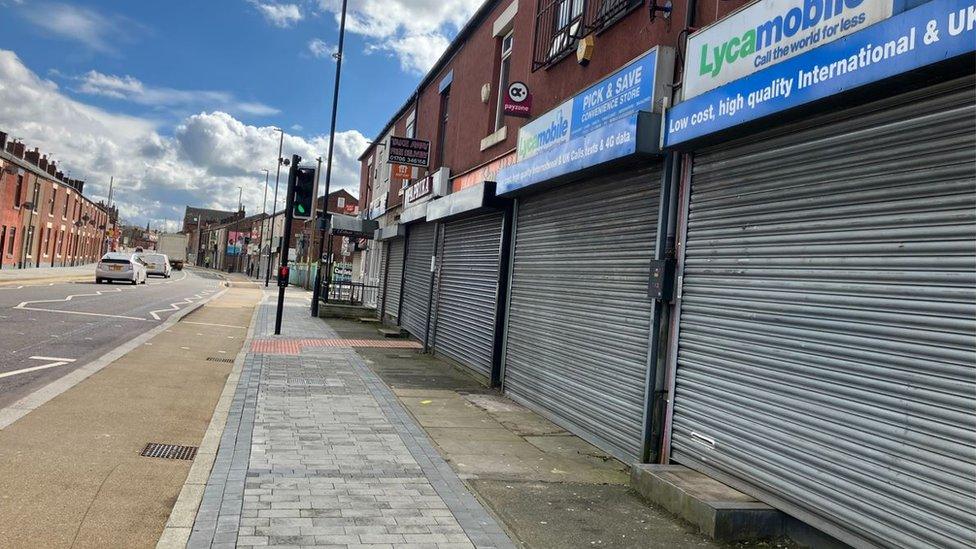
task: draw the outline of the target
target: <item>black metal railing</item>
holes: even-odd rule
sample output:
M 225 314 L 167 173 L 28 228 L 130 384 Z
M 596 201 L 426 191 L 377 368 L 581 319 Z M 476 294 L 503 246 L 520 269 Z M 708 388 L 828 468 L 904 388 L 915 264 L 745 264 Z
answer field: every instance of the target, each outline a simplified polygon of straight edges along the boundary
M 590 33 L 598 31 L 612 24 L 628 11 L 642 4 L 644 0 L 538 0 L 538 7 L 536 17 L 532 71 L 543 68 L 563 58 L 576 48 L 578 40 Z
M 378 292 L 378 286 L 374 285 L 369 285 L 359 282 L 342 282 L 332 281 L 327 283 L 323 280 L 323 286 L 320 295 L 320 299 L 327 303 L 331 303 L 353 305 L 363 305 L 371 292 Z

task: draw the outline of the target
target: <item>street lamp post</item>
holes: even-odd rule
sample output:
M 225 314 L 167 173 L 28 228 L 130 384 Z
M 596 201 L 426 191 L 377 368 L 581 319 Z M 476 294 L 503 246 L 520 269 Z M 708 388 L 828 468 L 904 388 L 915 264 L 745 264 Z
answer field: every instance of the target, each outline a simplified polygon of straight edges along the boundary
M 259 280 L 260 276 L 260 266 L 262 262 L 264 246 L 263 248 L 264 227 L 266 220 L 266 205 L 267 191 L 269 184 L 269 170 L 263 169 L 266 175 L 266 180 L 264 188 L 262 207 L 262 212 L 263 216 L 261 222 L 260 228 L 258 261 L 255 275 Z
M 336 68 L 332 108 L 331 119 L 330 137 L 327 155 L 327 163 L 324 193 L 326 202 L 323 214 L 323 233 L 319 241 L 318 252 L 319 262 L 313 292 L 311 308 L 311 314 L 314 318 L 318 316 L 320 289 L 322 282 L 322 273 L 323 269 L 322 260 L 323 245 L 327 235 L 325 230 L 329 225 L 328 198 L 330 190 L 334 143 L 336 128 L 337 110 L 340 86 L 341 67 L 347 4 L 347 0 L 343 0 L 341 13 L 337 52 L 334 56 L 336 60 Z M 331 253 L 327 265 L 330 271 L 325 279 L 327 284 L 331 281 Z M 328 287 L 324 298 L 328 299 Z
M 279 128 L 273 128 L 280 133 L 279 147 L 277 159 L 276 179 L 276 183 L 273 202 L 270 232 L 269 255 L 265 280 L 265 287 L 269 287 L 270 278 L 270 274 L 272 266 L 272 258 L 273 254 L 271 250 L 274 245 L 274 226 L 275 212 L 277 205 L 277 199 L 280 176 L 280 169 L 283 162 L 282 156 L 283 140 L 283 130 Z M 284 243 L 283 247 L 288 245 L 288 243 Z

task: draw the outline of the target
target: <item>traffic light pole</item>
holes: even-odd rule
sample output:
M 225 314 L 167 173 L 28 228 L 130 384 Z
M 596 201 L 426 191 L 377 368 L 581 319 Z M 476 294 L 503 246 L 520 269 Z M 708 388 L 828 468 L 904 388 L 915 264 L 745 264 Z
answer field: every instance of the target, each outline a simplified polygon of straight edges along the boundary
M 324 225 L 318 248 L 318 266 L 313 291 L 311 310 L 311 316 L 318 317 L 319 303 L 323 272 L 322 252 L 325 239 L 328 237 L 331 245 L 330 216 L 328 210 L 334 145 L 338 102 L 340 87 L 340 81 L 344 39 L 345 24 L 347 8 L 347 0 L 343 0 L 342 3 L 337 51 L 335 55 L 336 63 L 336 68 L 331 118 L 330 140 L 328 148 L 326 174 L 324 194 L 325 198 L 325 206 L 323 210 Z M 327 280 L 331 280 L 331 251 L 328 258 L 329 271 Z
M 274 335 L 281 335 L 281 328 L 285 291 L 288 284 L 287 275 L 283 277 L 283 273 L 287 273 L 288 259 L 293 219 L 294 192 L 299 163 L 301 162 L 301 157 L 295 154 L 292 159 L 287 182 L 284 229 L 283 230 L 278 279 L 278 293 Z

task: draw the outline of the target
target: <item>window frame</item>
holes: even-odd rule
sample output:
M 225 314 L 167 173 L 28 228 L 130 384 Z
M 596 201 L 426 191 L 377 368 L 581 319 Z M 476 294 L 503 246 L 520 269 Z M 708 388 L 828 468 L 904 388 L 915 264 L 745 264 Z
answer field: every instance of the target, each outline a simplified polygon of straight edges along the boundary
M 504 99 L 510 82 L 511 59 L 514 46 L 514 29 L 509 29 L 501 38 L 501 48 L 499 56 L 500 63 L 497 78 L 496 111 L 495 122 L 493 131 L 497 131 L 505 126 Z

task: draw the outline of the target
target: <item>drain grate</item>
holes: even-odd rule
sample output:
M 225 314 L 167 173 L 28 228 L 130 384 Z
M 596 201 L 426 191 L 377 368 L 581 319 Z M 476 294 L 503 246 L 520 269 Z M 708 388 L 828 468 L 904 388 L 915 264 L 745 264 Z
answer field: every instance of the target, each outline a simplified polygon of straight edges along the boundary
M 233 363 L 234 361 L 233 359 L 223 358 L 210 356 L 212 357 L 207 357 L 206 361 L 225 363 Z
M 193 460 L 197 452 L 198 448 L 194 446 L 175 445 L 171 444 L 153 443 L 148 443 L 142 451 L 140 455 L 146 457 L 180 460 Z

